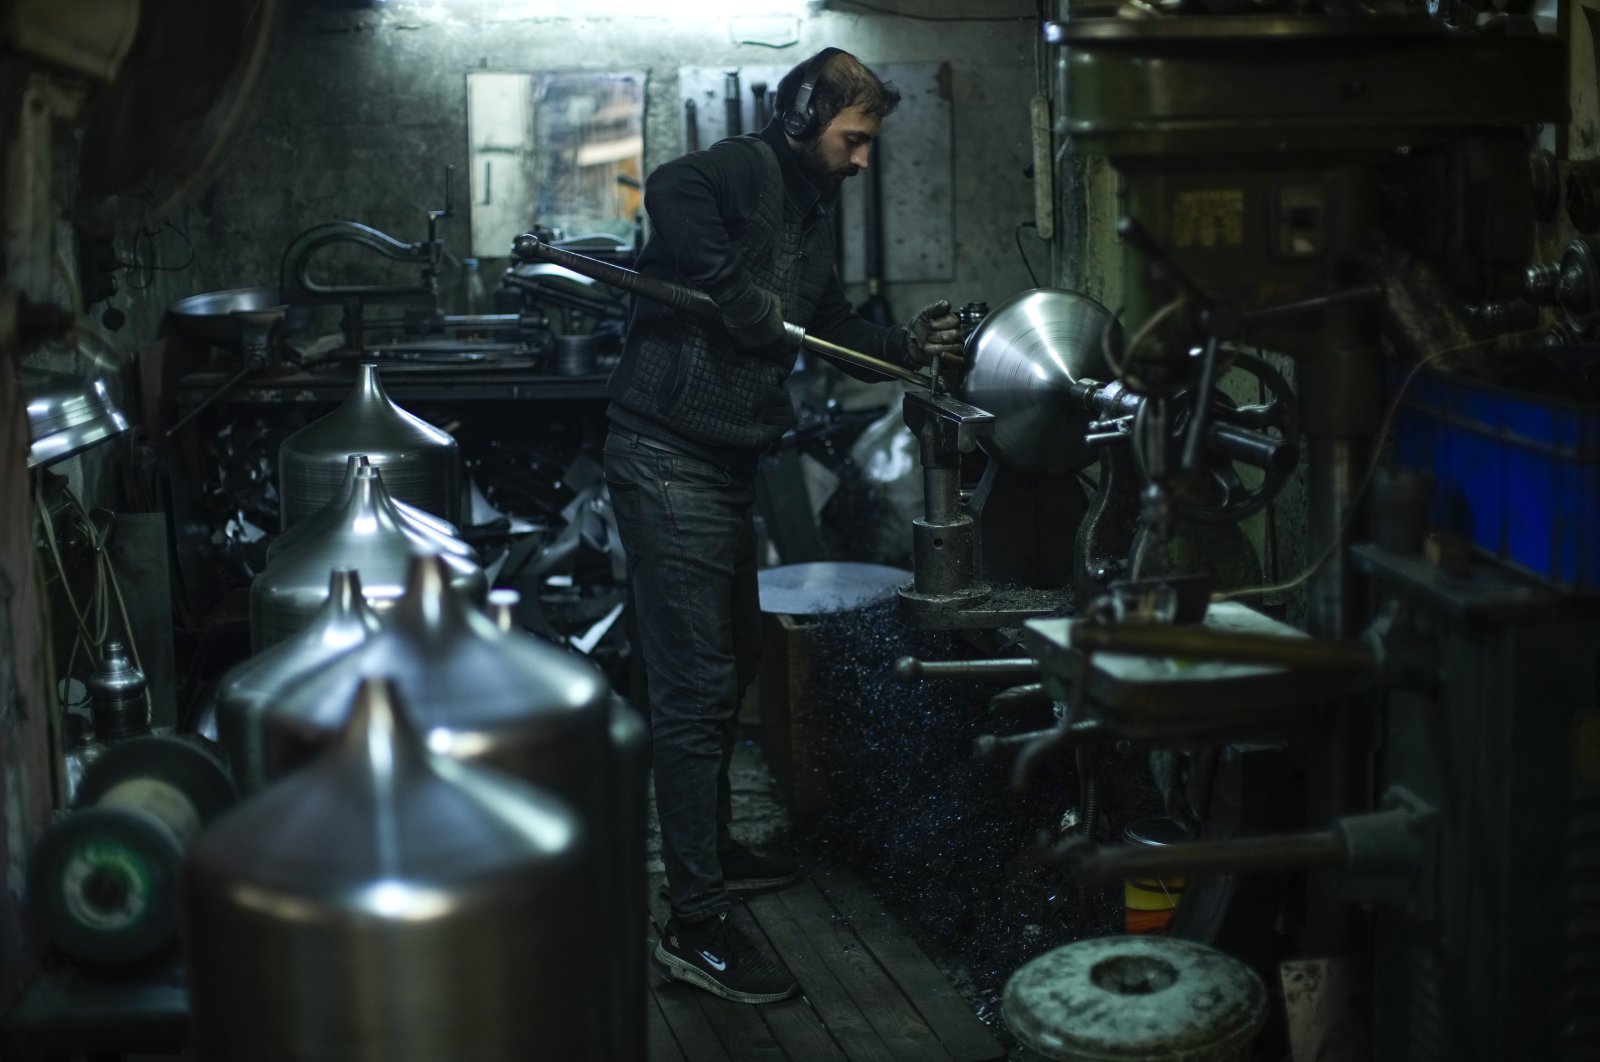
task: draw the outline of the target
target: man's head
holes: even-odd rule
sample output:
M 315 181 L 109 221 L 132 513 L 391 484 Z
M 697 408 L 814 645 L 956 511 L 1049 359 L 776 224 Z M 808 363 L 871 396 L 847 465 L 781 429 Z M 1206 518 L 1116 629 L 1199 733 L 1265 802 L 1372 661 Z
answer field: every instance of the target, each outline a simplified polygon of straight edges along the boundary
M 776 103 L 779 117 L 801 164 L 815 184 L 828 192 L 869 164 L 870 147 L 884 119 L 899 103 L 900 95 L 893 85 L 883 82 L 849 53 L 832 48 L 823 50 L 795 67 L 778 84 Z

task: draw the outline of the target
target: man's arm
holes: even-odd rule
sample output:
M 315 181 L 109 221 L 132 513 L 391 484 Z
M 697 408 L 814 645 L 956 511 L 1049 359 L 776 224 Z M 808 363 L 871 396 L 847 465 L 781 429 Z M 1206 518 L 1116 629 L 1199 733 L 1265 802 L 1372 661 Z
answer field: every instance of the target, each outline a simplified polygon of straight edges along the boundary
M 655 237 L 664 240 L 679 274 L 693 286 L 709 295 L 717 304 L 730 331 L 741 344 L 757 347 L 772 341 L 772 325 L 777 324 L 776 340 L 782 341 L 781 319 L 777 318 L 775 298 L 756 287 L 741 262 L 728 227 L 728 218 L 748 215 L 758 198 L 763 177 L 759 157 L 754 147 L 737 141 L 722 143 L 709 150 L 685 155 L 656 169 L 646 180 L 645 201 Z
M 818 338 L 865 353 L 897 365 L 905 364 L 906 332 L 904 328 L 875 325 L 856 313 L 845 297 L 841 282 L 835 269 L 814 311 L 807 331 Z M 869 369 L 834 363 L 852 377 L 869 382 L 880 382 L 887 378 Z
M 953 374 L 961 371 L 963 342 L 958 319 L 951 311 L 948 302 L 941 301 L 924 308 L 905 327 L 884 327 L 870 323 L 856 313 L 845 298 L 836 270 L 813 317 L 809 333 L 831 342 L 867 353 L 886 361 L 918 370 L 926 368 L 935 358 L 939 358 L 945 370 Z M 875 382 L 885 378 L 869 369 L 858 369 L 841 365 L 845 372 L 859 379 Z

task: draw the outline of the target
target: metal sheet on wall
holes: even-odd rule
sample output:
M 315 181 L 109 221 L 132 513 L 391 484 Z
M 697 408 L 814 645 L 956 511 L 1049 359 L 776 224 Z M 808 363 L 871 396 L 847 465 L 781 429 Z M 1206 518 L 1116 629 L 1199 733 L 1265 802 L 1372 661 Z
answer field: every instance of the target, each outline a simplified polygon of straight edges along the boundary
M 932 62 L 873 64 L 867 64 L 901 91 L 902 103 L 884 125 L 880 138 L 883 215 L 884 279 L 888 283 L 949 280 L 954 278 L 953 126 L 949 63 Z M 695 102 L 699 144 L 704 148 L 727 135 L 728 125 L 724 100 L 727 67 L 681 67 L 679 71 L 678 115 L 681 135 L 686 102 Z M 847 180 L 840 191 L 843 216 L 843 282 L 863 283 L 865 235 L 861 225 L 865 181 Z M 791 65 L 738 67 L 742 129 L 747 132 L 756 128 L 751 84 L 765 82 L 769 112 L 778 83 Z

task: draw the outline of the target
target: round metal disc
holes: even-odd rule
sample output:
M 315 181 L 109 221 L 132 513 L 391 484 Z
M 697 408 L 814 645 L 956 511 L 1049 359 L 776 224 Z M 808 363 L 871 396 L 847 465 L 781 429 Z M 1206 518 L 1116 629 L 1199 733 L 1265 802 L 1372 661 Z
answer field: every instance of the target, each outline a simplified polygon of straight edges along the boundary
M 962 388 L 964 400 L 995 415 L 995 434 L 981 443 L 986 451 L 1008 465 L 1039 474 L 1058 474 L 1088 465 L 1096 455 L 1084 440 L 1089 415 L 1072 404 L 1069 387 L 1081 379 L 1109 380 L 1112 375 L 1102 352 L 1104 342 L 1116 349 L 1121 340 L 1110 312 L 1093 298 L 1068 290 L 1034 289 L 1006 302 L 986 316 L 967 341 L 966 356 L 968 367 Z
M 816 562 L 781 566 L 760 571 L 758 577 L 762 612 L 796 615 L 811 615 L 848 610 L 860 607 L 911 581 L 912 572 L 890 566 L 851 562 Z

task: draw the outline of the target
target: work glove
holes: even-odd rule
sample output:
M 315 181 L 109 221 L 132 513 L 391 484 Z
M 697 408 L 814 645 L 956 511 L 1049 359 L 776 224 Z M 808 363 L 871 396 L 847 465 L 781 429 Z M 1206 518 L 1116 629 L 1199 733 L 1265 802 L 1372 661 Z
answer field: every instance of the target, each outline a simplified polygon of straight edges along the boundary
M 787 346 L 787 340 L 780 298 L 753 286 L 745 294 L 722 310 L 722 322 L 727 331 L 741 347 L 754 352 L 766 353 Z
M 939 360 L 941 372 L 958 373 L 962 365 L 963 337 L 959 319 L 945 299 L 924 307 L 906 324 L 907 346 L 904 361 L 912 367 L 920 369 L 932 365 L 935 359 Z

